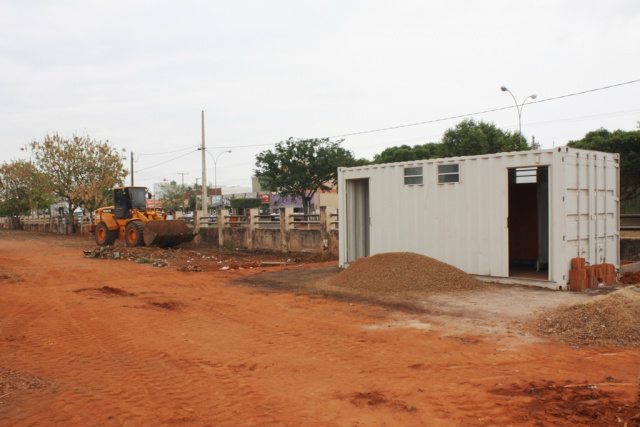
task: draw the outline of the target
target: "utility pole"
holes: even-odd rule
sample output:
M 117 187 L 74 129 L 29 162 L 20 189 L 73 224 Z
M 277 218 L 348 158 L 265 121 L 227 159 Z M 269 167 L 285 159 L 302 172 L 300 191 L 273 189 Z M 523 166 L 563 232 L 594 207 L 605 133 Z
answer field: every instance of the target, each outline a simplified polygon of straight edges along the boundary
M 188 173 L 177 173 L 181 175 L 182 175 L 182 191 L 181 198 L 182 196 L 181 208 L 183 215 L 184 213 L 184 175 L 188 175 Z
M 207 217 L 208 212 L 207 205 L 207 194 L 206 171 L 206 158 L 205 135 L 204 114 L 204 110 L 202 110 L 202 148 L 201 146 L 202 154 L 202 207 L 203 217 Z
M 182 177 L 182 188 L 184 191 L 184 175 L 188 175 L 188 173 L 177 173 L 180 174 Z
M 131 186 L 134 186 L 134 154 L 132 150 L 131 152 L 131 169 L 130 167 L 131 173 Z

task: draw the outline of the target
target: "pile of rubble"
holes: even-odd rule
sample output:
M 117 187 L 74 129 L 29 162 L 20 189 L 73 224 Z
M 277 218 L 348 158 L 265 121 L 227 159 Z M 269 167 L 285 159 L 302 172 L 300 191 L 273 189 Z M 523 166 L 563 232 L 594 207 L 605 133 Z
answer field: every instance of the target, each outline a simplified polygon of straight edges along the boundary
M 93 250 L 83 250 L 85 258 L 108 259 L 132 261 L 137 263 L 148 264 L 158 267 L 166 267 L 170 265 L 166 258 L 171 253 L 162 253 L 160 257 L 159 255 L 135 248 L 129 248 L 125 249 L 112 246 L 106 246 L 102 247 L 97 247 Z
M 640 294 L 640 288 L 631 286 L 614 292 L 604 296 L 598 296 L 587 302 L 553 309 L 542 314 L 535 325 L 538 334 L 573 346 L 601 346 L 634 347 L 640 346 Z

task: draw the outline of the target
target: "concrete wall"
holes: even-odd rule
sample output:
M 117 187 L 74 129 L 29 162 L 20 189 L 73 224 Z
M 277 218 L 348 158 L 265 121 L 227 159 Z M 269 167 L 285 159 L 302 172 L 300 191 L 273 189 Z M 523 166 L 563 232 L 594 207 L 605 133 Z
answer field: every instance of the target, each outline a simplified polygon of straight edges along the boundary
M 294 229 L 290 230 L 289 245 L 289 251 L 294 252 L 317 252 L 322 251 L 323 243 L 322 233 L 318 230 L 308 230 L 302 229 L 298 230 Z
M 201 228 L 198 233 L 195 239 L 194 238 L 194 243 L 212 247 L 218 247 L 218 232 L 217 228 Z
M 276 229 L 257 229 L 253 230 L 252 237 L 252 247 L 256 249 L 260 249 L 276 251 L 280 251 L 282 248 L 282 234 L 280 228 Z
M 71 234 L 71 227 L 67 217 L 54 216 L 48 215 L 34 215 L 30 216 L 20 216 L 20 222 L 23 230 L 32 231 L 53 232 L 57 234 Z M 87 229 L 91 222 L 89 217 L 80 217 L 74 216 L 76 227 L 76 233 L 85 234 L 89 233 Z M 14 229 L 12 218 L 8 217 L 0 217 L 0 228 Z
M 203 227 L 199 228 L 195 243 L 209 246 L 232 249 L 239 248 L 251 250 L 265 250 L 281 252 L 297 252 L 324 253 L 334 257 L 338 257 L 338 230 L 332 227 L 330 222 L 336 220 L 329 215 L 326 207 L 320 207 L 320 221 L 305 221 L 298 216 L 294 216 L 292 206 L 280 210 L 280 222 L 260 218 L 258 209 L 251 209 L 246 217 L 241 218 L 229 216 L 226 210 L 221 210 L 217 227 Z
M 247 241 L 249 232 L 249 228 L 239 227 L 225 227 L 218 230 L 223 233 L 223 242 L 220 247 L 232 249 L 241 248 L 247 248 Z

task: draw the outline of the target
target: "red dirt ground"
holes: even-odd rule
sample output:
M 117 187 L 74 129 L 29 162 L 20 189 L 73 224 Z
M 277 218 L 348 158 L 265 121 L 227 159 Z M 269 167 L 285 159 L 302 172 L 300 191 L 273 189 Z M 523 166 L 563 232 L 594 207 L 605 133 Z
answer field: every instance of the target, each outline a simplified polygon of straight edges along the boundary
M 180 263 L 164 268 L 124 261 L 84 258 L 83 250 L 94 250 L 91 239 L 1 231 L 0 236 L 0 426 L 497 426 L 640 425 L 639 391 L 640 349 L 584 348 L 519 340 L 517 335 L 468 334 L 451 336 L 439 331 L 402 326 L 388 320 L 402 315 L 388 308 L 301 292 L 270 292 L 264 288 L 231 284 L 231 280 L 266 271 L 283 270 L 292 266 L 273 266 L 239 270 L 205 268 L 196 274 L 179 270 Z M 265 255 L 242 255 L 245 263 L 264 261 Z M 307 261 L 301 268 L 335 263 L 312 264 Z M 512 345 L 497 344 L 507 338 Z

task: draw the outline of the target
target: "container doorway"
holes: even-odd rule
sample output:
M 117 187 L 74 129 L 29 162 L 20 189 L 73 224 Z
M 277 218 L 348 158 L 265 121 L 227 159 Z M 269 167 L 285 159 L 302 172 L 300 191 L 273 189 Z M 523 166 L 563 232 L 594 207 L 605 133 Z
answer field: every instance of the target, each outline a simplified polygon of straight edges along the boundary
M 346 181 L 346 201 L 347 249 L 346 263 L 351 263 L 360 258 L 370 256 L 370 222 L 369 199 L 369 179 L 355 179 Z
M 508 170 L 508 199 L 509 257 L 509 276 L 537 280 L 549 280 L 549 179 L 548 166 L 536 167 L 516 168 Z

